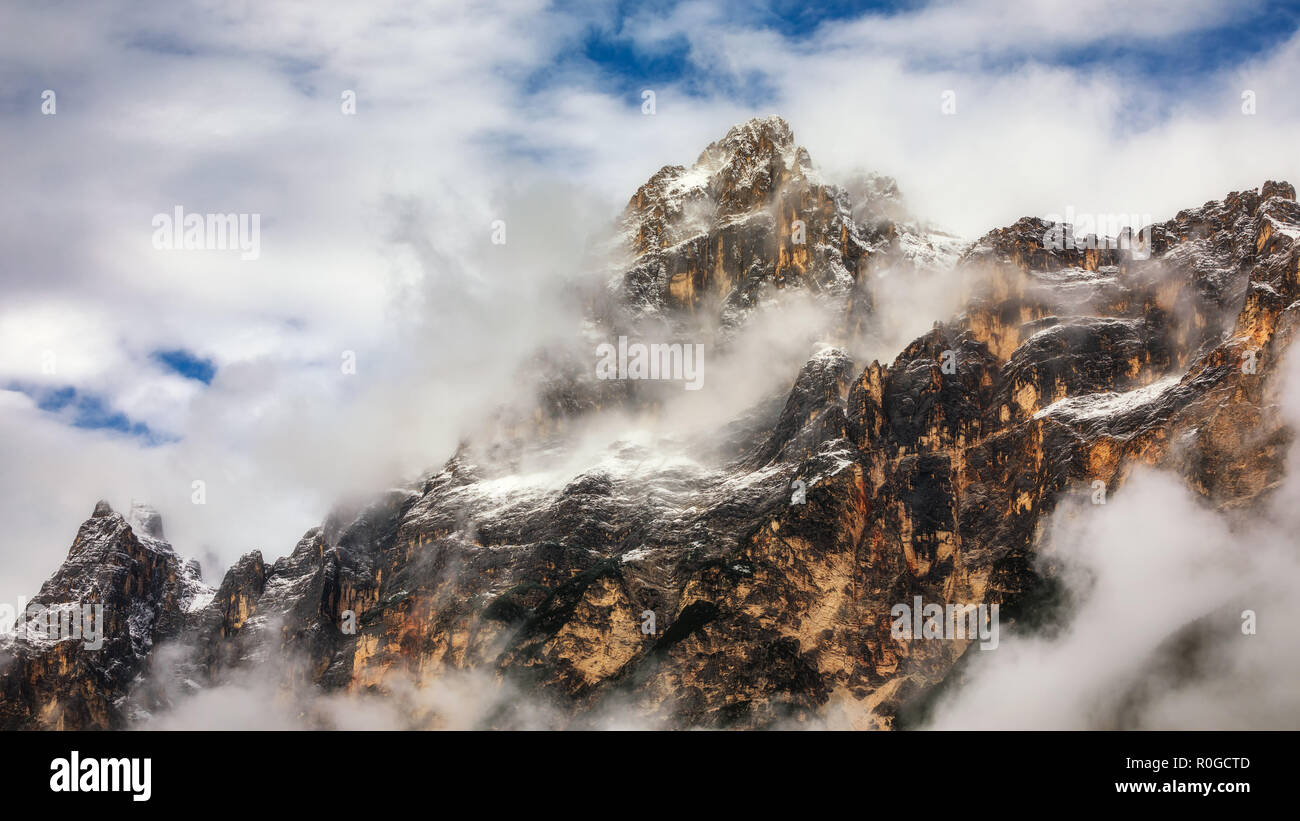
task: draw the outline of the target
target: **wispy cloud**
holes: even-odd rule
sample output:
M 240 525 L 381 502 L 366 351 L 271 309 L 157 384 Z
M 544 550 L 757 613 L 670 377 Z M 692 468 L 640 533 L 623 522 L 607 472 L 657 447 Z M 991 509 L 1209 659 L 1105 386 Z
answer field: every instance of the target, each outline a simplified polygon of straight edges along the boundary
M 186 2 L 148 9 L 122 2 L 78 8 L 10 2 L 0 12 L 0 178 L 7 195 L 0 203 L 0 384 L 22 388 L 0 392 L 0 445 L 12 455 L 0 480 L 0 516 L 12 525 L 0 583 L 14 595 L 32 590 L 56 563 L 96 497 L 149 499 L 163 509 L 178 547 L 225 561 L 254 546 L 279 555 L 343 493 L 381 486 L 440 462 L 484 406 L 513 391 L 516 363 L 576 320 L 562 285 L 588 275 L 590 245 L 640 183 L 665 163 L 689 163 L 731 124 L 754 114 L 782 113 L 831 179 L 861 166 L 897 175 L 914 211 L 972 235 L 1030 213 L 1077 211 L 1149 213 L 1157 217 L 1269 178 L 1300 177 L 1294 142 L 1300 107 L 1291 89 L 1300 51 L 1294 23 L 1261 1 L 1226 12 L 1212 3 L 1028 4 L 1009 13 L 988 3 L 880 4 L 815 12 L 784 3 L 537 3 L 379 3 L 320 11 L 309 6 Z M 255 261 L 223 250 L 165 251 L 151 245 L 151 219 L 180 205 L 197 214 L 259 214 L 262 251 Z M 1235 32 L 1217 59 L 1190 66 L 1133 56 L 1175 53 L 1189 42 L 1215 43 L 1216 32 Z M 118 423 L 78 427 L 77 405 L 84 400 Z M 160 444 L 130 433 L 138 425 L 177 438 Z M 207 505 L 190 503 L 194 480 L 207 482 Z M 507 245 L 490 242 L 494 220 L 508 224 Z M 641 114 L 641 93 L 656 91 L 656 114 Z M 943 91 L 956 92 L 956 115 L 940 113 Z M 57 113 L 42 114 L 43 91 L 54 91 Z M 1258 112 L 1242 114 L 1242 91 L 1252 91 Z M 1089 52 L 1118 54 L 1117 62 L 1089 59 Z

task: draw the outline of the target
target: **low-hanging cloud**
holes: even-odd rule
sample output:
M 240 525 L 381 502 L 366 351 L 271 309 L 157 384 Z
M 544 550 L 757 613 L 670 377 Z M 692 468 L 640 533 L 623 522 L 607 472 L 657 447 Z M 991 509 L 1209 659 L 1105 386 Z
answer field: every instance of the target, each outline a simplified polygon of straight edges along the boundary
M 1300 558 L 1294 535 L 1300 523 L 1293 503 L 1300 491 L 1300 448 L 1293 448 L 1286 478 L 1268 503 L 1232 520 L 1190 490 L 1177 475 L 1146 468 L 1136 470 L 1104 505 L 1091 505 L 1086 499 L 1070 498 L 1055 512 L 1040 542 L 1039 568 L 1061 583 L 1064 604 L 1058 625 L 1028 634 L 1006 629 L 997 652 L 976 655 L 948 695 L 938 702 L 928 726 L 935 729 L 1300 729 L 1300 695 L 1294 685 L 1300 670 L 1294 627 L 1300 617 Z M 1286 423 L 1300 424 L 1300 357 L 1292 354 L 1285 363 L 1280 398 Z
M 832 182 L 863 166 L 896 175 L 914 211 L 971 237 L 1028 213 L 1084 211 L 1172 215 L 1175 209 L 1271 178 L 1300 176 L 1292 141 L 1300 113 L 1291 90 L 1300 37 L 1169 90 L 1095 66 L 1056 65 L 1051 53 L 1127 35 L 1156 49 L 1225 22 L 1216 4 L 1124 4 L 1124 13 L 1088 11 L 1090 25 L 1072 25 L 1060 9 L 991 16 L 983 4 L 942 4 L 825 23 L 802 37 L 787 37 L 730 3 L 685 3 L 621 18 L 613 5 L 375 3 L 322 18 L 307 7 L 225 7 L 186 1 L 159 11 L 116 2 L 83 9 L 14 2 L 0 10 L 0 145 L 7 196 L 1 204 L 0 443 L 8 456 L 0 481 L 0 514 L 7 526 L 0 596 L 28 594 L 54 569 L 96 499 L 149 501 L 162 510 L 172 542 L 216 571 L 249 548 L 280 556 L 343 495 L 384 486 L 441 463 L 482 409 L 519 388 L 518 367 L 541 343 L 577 322 L 564 288 L 595 273 L 590 252 L 629 195 L 664 163 L 688 164 L 733 123 L 756 114 L 783 114 Z M 818 343 L 816 308 L 790 301 L 788 332 L 754 330 L 730 371 L 721 356 L 706 378 L 734 390 L 735 404 L 680 398 L 664 415 L 714 420 L 785 384 Z M 151 218 L 180 204 L 188 211 L 261 215 L 260 258 L 153 249 Z M 654 83 L 657 112 L 640 112 L 642 77 L 612 78 L 604 68 L 570 57 L 595 30 L 650 51 L 682 37 L 689 44 L 683 80 Z M 77 429 L 10 384 L 53 390 L 70 385 L 170 439 L 160 446 L 114 431 Z M 883 309 L 909 318 L 854 356 L 889 359 L 911 334 L 948 315 L 947 289 L 919 287 L 881 295 Z M 160 367 L 151 354 L 179 348 L 214 362 L 216 375 L 206 386 Z M 1255 116 L 1239 110 L 1243 88 L 1258 95 Z M 46 89 L 57 92 L 58 114 L 39 113 Z M 956 114 L 941 114 L 940 94 L 956 91 Z M 344 91 L 355 92 L 356 115 L 340 110 Z M 195 480 L 206 485 L 206 505 L 191 503 Z M 356 354 L 355 376 L 339 371 L 346 352 Z M 57 353 L 57 374 L 41 370 L 46 351 Z M 505 245 L 490 242 L 497 219 L 506 225 Z M 761 363 L 761 379 L 732 378 Z M 761 100 L 736 90 L 762 88 Z

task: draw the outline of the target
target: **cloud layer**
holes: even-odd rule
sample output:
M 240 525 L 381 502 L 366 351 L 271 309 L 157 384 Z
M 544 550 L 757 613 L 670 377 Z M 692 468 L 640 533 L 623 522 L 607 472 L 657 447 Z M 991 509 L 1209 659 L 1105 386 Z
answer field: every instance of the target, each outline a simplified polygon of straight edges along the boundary
M 0 361 L 0 517 L 8 525 L 0 588 L 7 601 L 32 591 L 56 565 L 97 497 L 124 508 L 133 497 L 159 506 L 178 549 L 220 566 L 253 547 L 279 556 L 342 495 L 385 486 L 440 463 L 483 409 L 517 388 L 516 368 L 540 340 L 569 332 L 576 320 L 563 284 L 593 278 L 591 249 L 635 188 L 663 164 L 687 164 L 733 123 L 755 114 L 781 113 L 832 181 L 862 167 L 896 175 L 914 211 L 972 237 L 1029 213 L 1114 212 L 1169 217 L 1177 209 L 1273 178 L 1300 178 L 1294 140 L 1300 109 L 1291 88 L 1300 50 L 1294 31 L 1263 52 L 1195 71 L 1125 75 L 1121 64 L 1076 57 L 1120 43 L 1162 55 L 1229 22 L 1212 3 L 1091 4 L 1085 16 L 1036 3 L 1010 14 L 981 3 L 943 3 L 824 21 L 793 34 L 752 3 L 679 3 L 623 15 L 614 4 L 371 3 L 323 15 L 308 7 L 182 1 L 159 10 L 112 2 L 84 9 L 11 2 L 0 13 L 1 248 Z M 197 213 L 259 213 L 262 254 L 243 262 L 237 252 L 156 250 L 150 220 L 178 205 Z M 158 436 L 76 426 L 72 409 L 50 409 L 48 393 L 70 387 Z M 183 351 L 216 367 L 208 385 L 160 361 L 159 351 Z M 56 92 L 57 114 L 41 114 L 42 91 Z M 656 91 L 655 116 L 640 113 L 644 89 Z M 508 226 L 505 246 L 490 242 L 496 219 Z M 941 113 L 942 93 L 955 91 L 956 114 Z M 194 481 L 205 482 L 206 505 L 192 504 Z M 610 63 L 593 41 L 630 56 Z M 1256 114 L 1241 113 L 1245 90 L 1253 91 Z M 346 91 L 355 92 L 356 114 L 342 113 Z

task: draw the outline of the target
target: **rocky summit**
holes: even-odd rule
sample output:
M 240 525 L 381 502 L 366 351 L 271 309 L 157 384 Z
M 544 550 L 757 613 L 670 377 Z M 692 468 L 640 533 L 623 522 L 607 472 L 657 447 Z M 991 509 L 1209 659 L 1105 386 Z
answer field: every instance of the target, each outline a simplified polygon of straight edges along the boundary
M 0 724 L 7 728 L 126 728 L 162 718 L 188 699 L 238 682 L 260 680 L 310 726 L 336 726 L 324 704 L 379 699 L 407 726 L 753 728 L 832 726 L 886 729 L 910 725 L 978 645 L 978 634 L 936 641 L 894 628 L 898 604 L 998 605 L 1004 631 L 1050 617 L 1055 587 L 1035 559 L 1045 519 L 1073 494 L 1120 493 L 1136 465 L 1168 470 L 1225 515 L 1262 505 L 1281 481 L 1292 434 L 1279 415 L 1276 377 L 1300 316 L 1300 208 L 1291 184 L 1271 181 L 1186 210 L 1150 227 L 1142 244 L 1104 238 L 1052 243 L 1053 224 L 1031 216 L 967 242 L 911 216 L 895 181 L 875 175 L 828 183 L 780 117 L 738 124 L 688 166 L 665 166 L 635 192 L 617 223 L 618 260 L 595 284 L 572 357 L 549 357 L 523 408 L 472 435 L 440 468 L 355 506 L 342 506 L 277 560 L 249 552 L 212 589 L 165 539 L 161 516 L 142 506 L 123 516 L 101 501 L 76 534 L 66 558 L 1 645 Z M 735 362 L 785 387 L 718 421 L 651 380 L 597 379 L 595 345 L 618 341 L 708 344 L 703 397 Z M 740 356 L 752 330 L 792 297 L 807 299 L 826 319 L 800 368 L 761 374 L 777 364 Z M 960 293 L 958 310 L 924 315 L 927 331 L 874 360 L 892 306 L 883 294 L 910 281 L 950 282 Z M 102 647 L 53 629 L 51 613 L 101 604 Z M 610 418 L 652 420 L 598 438 Z

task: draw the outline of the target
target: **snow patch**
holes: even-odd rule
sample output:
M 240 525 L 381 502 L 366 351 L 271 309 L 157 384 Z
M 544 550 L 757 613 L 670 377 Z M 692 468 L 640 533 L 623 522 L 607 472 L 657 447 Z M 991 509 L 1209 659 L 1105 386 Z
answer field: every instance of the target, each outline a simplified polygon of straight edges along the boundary
M 1034 414 L 1034 420 L 1049 416 L 1075 422 L 1110 417 L 1128 412 L 1155 402 L 1181 381 L 1181 376 L 1175 375 L 1160 379 L 1146 386 L 1125 392 L 1105 392 L 1064 398 L 1055 402 Z

